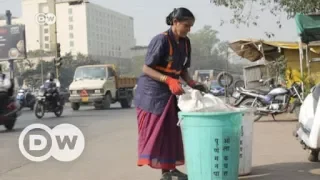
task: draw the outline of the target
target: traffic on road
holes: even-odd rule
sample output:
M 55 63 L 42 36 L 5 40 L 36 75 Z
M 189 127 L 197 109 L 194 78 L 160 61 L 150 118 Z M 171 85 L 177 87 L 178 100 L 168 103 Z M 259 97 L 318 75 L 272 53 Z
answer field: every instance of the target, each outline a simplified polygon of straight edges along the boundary
M 320 62 L 320 5 L 318 1 L 284 0 L 270 3 L 243 0 L 231 1 L 223 0 L 198 3 L 190 0 L 151 2 L 140 0 L 127 1 L 125 5 L 121 1 L 76 0 L 20 0 L 21 7 L 17 6 L 17 1 L 0 1 L 0 33 L 0 180 L 120 180 L 148 180 L 152 179 L 171 180 L 319 180 L 320 176 Z M 264 9 L 272 10 L 270 14 L 261 15 Z M 279 28 L 270 30 L 272 22 Z M 282 15 L 287 15 L 286 23 L 281 19 Z M 225 19 L 231 16 L 227 28 Z M 269 15 L 277 16 L 277 21 Z M 224 12 L 221 6 L 229 10 Z

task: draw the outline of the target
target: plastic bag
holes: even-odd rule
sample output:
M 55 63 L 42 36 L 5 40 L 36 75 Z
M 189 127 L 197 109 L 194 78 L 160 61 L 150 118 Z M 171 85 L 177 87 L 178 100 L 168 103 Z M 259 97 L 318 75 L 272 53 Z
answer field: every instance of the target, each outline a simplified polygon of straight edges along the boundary
M 191 90 L 187 90 L 186 93 L 178 97 L 178 106 L 182 112 L 217 112 L 232 111 L 236 111 L 236 109 L 225 103 L 219 98 L 211 94 L 208 94 L 202 95 L 200 91 L 192 89 Z

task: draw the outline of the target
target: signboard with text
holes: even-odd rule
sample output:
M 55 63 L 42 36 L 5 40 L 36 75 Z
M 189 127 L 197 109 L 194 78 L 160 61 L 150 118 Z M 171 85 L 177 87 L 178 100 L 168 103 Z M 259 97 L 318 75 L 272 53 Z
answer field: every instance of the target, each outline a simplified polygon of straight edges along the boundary
M 9 25 L 5 26 L 0 26 L 0 61 L 12 59 L 13 60 L 21 59 L 25 59 L 27 55 L 26 51 L 25 30 L 25 26 L 23 25 Z

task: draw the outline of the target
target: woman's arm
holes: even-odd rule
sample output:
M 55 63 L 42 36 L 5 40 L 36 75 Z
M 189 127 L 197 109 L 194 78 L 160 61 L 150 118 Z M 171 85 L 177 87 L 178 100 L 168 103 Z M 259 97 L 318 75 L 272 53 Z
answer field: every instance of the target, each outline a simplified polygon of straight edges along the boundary
M 142 72 L 149 76 L 153 79 L 158 81 L 163 82 L 165 81 L 165 75 L 164 75 L 161 73 L 153 69 L 146 65 L 143 65 L 142 71 L 144 71 Z
M 188 71 L 188 69 L 184 69 L 181 74 L 181 78 L 187 83 L 189 84 L 192 80 L 193 82 L 193 80 L 190 75 Z
M 168 52 L 167 53 L 168 49 L 167 44 L 168 44 L 166 35 L 160 34 L 153 38 L 148 46 L 148 50 L 146 56 L 145 62 L 142 68 L 143 73 L 147 75 L 153 79 L 161 82 L 165 82 L 166 78 L 166 76 L 152 68 L 153 67 L 159 65 Z

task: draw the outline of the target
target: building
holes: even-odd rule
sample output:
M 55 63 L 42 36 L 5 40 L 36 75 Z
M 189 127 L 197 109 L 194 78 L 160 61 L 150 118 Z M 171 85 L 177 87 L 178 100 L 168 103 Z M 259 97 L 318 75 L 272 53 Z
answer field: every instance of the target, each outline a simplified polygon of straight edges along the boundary
M 27 50 L 35 50 L 42 49 L 48 51 L 54 51 L 55 49 L 56 41 L 61 44 L 61 53 L 64 54 L 70 52 L 75 55 L 79 53 L 92 56 L 101 59 L 115 58 L 116 59 L 126 59 L 131 57 L 131 48 L 135 46 L 133 19 L 132 17 L 116 12 L 93 3 L 86 2 L 71 5 L 68 3 L 60 3 L 56 4 L 57 38 L 55 38 L 55 30 L 54 25 L 38 25 L 35 14 L 53 12 L 53 4 L 48 4 L 47 0 L 22 0 L 22 17 L 19 19 L 14 19 L 11 24 L 20 23 L 26 24 L 26 42 Z M 5 20 L 2 21 L 0 23 L 5 25 Z
M 88 54 L 100 57 L 130 58 L 130 49 L 135 46 L 133 18 L 91 3 L 85 3 L 74 5 L 70 5 L 67 3 L 57 4 L 57 14 L 58 42 L 61 43 L 61 49 L 65 52 L 71 51 L 72 53 L 83 52 L 84 54 Z
M 131 48 L 131 57 L 144 56 L 146 56 L 147 52 L 148 46 L 133 46 L 135 47 Z

